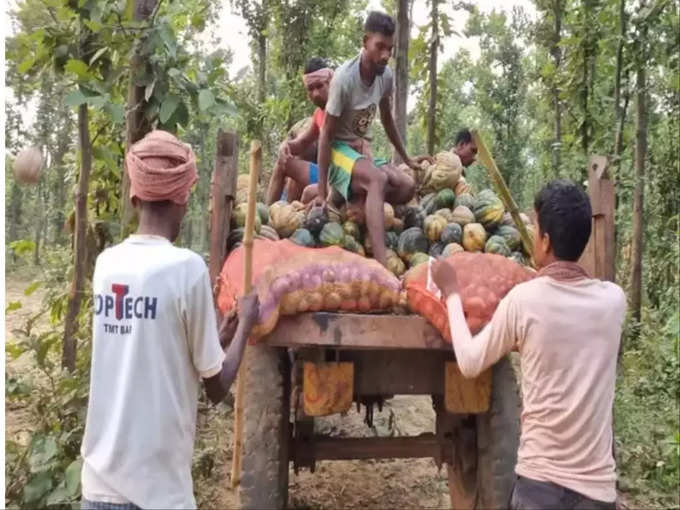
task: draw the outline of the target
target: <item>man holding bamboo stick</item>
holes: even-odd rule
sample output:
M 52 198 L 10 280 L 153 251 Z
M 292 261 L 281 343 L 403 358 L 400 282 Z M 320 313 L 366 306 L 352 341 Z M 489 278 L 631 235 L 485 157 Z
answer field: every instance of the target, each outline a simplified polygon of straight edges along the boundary
M 191 470 L 199 387 L 202 379 L 210 400 L 215 403 L 223 399 L 235 378 L 250 331 L 258 316 L 258 302 L 255 293 L 241 299 L 239 320 L 224 320 L 218 332 L 208 271 L 203 258 L 189 250 L 172 246 L 179 233 L 191 189 L 197 178 L 195 156 L 189 147 L 167 132 L 153 131 L 129 149 L 126 160 L 131 183 L 131 199 L 140 212 L 137 233 L 98 256 L 93 279 L 93 343 L 90 394 L 86 427 L 81 451 L 83 459 L 82 484 L 82 508 L 124 510 L 140 508 L 195 508 Z

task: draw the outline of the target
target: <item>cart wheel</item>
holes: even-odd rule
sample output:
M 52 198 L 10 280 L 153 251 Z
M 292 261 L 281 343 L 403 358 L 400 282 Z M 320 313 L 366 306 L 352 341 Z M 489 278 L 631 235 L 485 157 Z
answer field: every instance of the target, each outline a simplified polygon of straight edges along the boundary
M 456 447 L 454 451 L 453 466 L 447 466 L 452 508 L 500 509 L 508 507 L 511 492 L 516 476 L 514 470 L 516 464 L 520 425 L 520 401 L 516 379 L 509 357 L 505 357 L 493 367 L 493 373 L 490 410 L 485 413 L 474 415 L 461 421 L 455 432 Z
M 275 348 L 260 344 L 247 347 L 244 361 L 245 365 L 244 369 L 245 396 L 243 404 L 243 430 L 244 434 L 241 477 L 238 491 L 241 509 L 281 509 L 286 507 L 288 491 L 289 449 L 290 426 L 289 422 L 290 404 L 290 365 L 285 349 Z

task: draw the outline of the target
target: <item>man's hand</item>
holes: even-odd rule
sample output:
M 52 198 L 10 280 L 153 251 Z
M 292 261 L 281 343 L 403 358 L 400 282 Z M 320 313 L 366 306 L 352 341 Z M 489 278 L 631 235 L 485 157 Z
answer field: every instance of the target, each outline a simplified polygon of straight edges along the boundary
M 434 282 L 446 298 L 453 294 L 458 292 L 458 284 L 456 271 L 451 263 L 441 259 L 436 259 L 432 265 L 432 277 Z
M 243 321 L 243 326 L 246 331 L 250 331 L 257 321 L 259 312 L 259 301 L 256 291 L 252 291 L 239 299 L 239 321 Z
M 219 326 L 218 333 L 218 337 L 221 345 L 223 349 L 227 347 L 233 338 L 237 328 L 238 324 L 238 315 L 235 313 L 231 313 L 223 318 Z
M 289 160 L 292 156 L 291 150 L 288 141 L 285 141 L 280 144 L 279 149 L 279 157 L 284 165 L 288 163 Z
M 310 208 L 316 207 L 320 207 L 326 210 L 327 206 L 327 201 L 326 197 L 319 194 L 312 200 L 308 203 L 306 209 L 308 211 L 312 209 Z
M 435 160 L 432 157 L 425 155 L 419 156 L 413 158 L 409 158 L 404 161 L 408 167 L 417 172 L 423 170 L 422 165 L 421 167 L 423 161 L 427 161 L 431 163 Z
M 435 161 L 433 157 L 428 155 L 422 155 L 412 158 L 418 165 L 422 165 L 423 162 L 426 161 L 431 164 L 434 164 L 434 160 Z

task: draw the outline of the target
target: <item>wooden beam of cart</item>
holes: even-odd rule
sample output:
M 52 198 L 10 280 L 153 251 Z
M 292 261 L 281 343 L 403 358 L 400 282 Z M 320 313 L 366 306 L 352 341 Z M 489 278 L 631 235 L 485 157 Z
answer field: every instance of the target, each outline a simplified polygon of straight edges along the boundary
M 363 314 L 333 313 L 318 312 L 281 317 L 275 329 L 262 340 L 268 345 L 285 347 L 296 346 L 325 346 L 338 348 L 363 349 L 434 349 L 452 351 L 451 344 L 442 339 L 438 331 L 419 315 Z

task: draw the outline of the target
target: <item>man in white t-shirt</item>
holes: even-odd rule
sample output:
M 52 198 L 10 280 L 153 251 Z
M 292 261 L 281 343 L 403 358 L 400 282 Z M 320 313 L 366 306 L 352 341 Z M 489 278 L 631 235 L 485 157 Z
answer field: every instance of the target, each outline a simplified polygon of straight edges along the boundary
M 218 333 L 210 282 L 205 262 L 194 252 L 174 246 L 192 186 L 196 180 L 195 158 L 190 148 L 165 131 L 154 131 L 132 147 L 125 158 L 131 182 L 131 197 L 139 212 L 139 226 L 136 233 L 121 243 L 102 252 L 97 260 L 93 280 L 93 341 L 90 395 L 86 427 L 81 451 L 83 459 L 82 490 L 84 509 L 195 508 L 191 470 L 198 395 L 202 379 L 210 400 L 215 403 L 223 399 L 235 378 L 247 339 L 258 314 L 257 296 L 251 294 L 241 299 L 238 326 L 232 338 L 235 323 L 223 322 Z
M 535 242 L 535 258 L 540 270 L 536 278 L 515 287 L 501 301 L 489 324 L 473 338 L 466 324 L 458 291 L 455 263 L 436 261 L 433 265 L 433 279 L 447 299 L 447 307 L 456 360 L 464 377 L 475 377 L 514 349 L 520 352 L 523 402 L 520 444 L 515 472 L 518 476 L 510 502 L 511 509 L 534 510 L 613 510 L 615 506 L 615 463 L 612 453 L 612 418 L 617 356 L 626 307 L 626 298 L 621 288 L 613 283 L 591 279 L 577 263 L 588 241 L 591 231 L 591 206 L 585 193 L 570 181 L 558 180 L 548 184 L 539 193 L 535 201 L 537 220 Z

